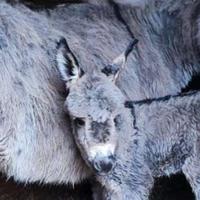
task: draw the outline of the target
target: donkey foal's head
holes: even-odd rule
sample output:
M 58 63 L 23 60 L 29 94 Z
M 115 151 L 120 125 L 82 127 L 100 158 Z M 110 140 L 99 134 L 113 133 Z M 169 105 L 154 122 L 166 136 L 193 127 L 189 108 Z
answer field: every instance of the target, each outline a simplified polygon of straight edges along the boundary
M 115 81 L 118 76 L 120 70 L 124 67 L 127 57 L 137 42 L 135 39 L 129 46 L 124 53 L 119 56 L 112 64 L 107 66 L 101 72 L 91 68 L 91 71 L 85 73 L 80 67 L 76 58 L 70 49 L 65 39 L 63 37 L 58 44 L 57 57 L 57 64 L 63 79 L 66 83 L 66 86 L 69 93 L 65 102 L 65 108 L 71 117 L 73 128 L 73 133 L 77 144 L 83 157 L 90 167 L 98 173 L 107 173 L 113 168 L 115 161 L 115 152 L 118 144 L 119 124 L 120 114 L 124 107 L 125 97 L 115 84 Z

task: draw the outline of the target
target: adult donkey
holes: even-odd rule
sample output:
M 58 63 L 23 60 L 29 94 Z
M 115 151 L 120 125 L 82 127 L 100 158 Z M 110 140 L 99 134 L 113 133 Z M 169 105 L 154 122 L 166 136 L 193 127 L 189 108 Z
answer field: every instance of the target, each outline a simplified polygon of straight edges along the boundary
M 16 181 L 25 182 L 34 182 L 36 181 L 46 183 L 70 183 L 74 184 L 80 182 L 91 175 L 90 171 L 84 163 L 74 143 L 68 118 L 64 113 L 62 108 L 64 88 L 58 78 L 54 60 L 55 57 L 56 41 L 63 33 L 53 29 L 48 20 L 43 16 L 32 12 L 23 6 L 24 12 L 23 14 L 20 9 L 14 8 L 4 2 L 0 2 L 0 61 L 1 65 L 0 82 L 0 89 L 1 93 L 0 102 L 0 171 L 8 177 L 13 177 Z

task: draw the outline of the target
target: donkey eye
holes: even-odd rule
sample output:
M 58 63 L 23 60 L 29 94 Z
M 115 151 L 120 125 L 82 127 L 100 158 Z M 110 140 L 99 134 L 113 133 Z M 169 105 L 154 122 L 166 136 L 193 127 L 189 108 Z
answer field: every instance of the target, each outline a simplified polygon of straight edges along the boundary
M 118 122 L 117 118 L 114 118 L 114 122 L 115 126 L 119 123 Z
M 119 115 L 118 115 L 114 118 L 114 122 L 115 126 L 118 126 L 119 125 L 121 120 L 121 116 Z
M 81 118 L 75 118 L 74 121 L 76 125 L 80 126 L 84 126 L 85 125 L 85 121 Z

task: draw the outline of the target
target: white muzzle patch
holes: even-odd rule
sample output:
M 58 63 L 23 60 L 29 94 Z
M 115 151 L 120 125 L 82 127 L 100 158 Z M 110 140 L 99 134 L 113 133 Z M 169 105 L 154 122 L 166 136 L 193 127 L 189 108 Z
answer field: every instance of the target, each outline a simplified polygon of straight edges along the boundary
M 96 145 L 90 148 L 89 154 L 92 159 L 93 159 L 97 156 L 102 157 L 106 157 L 112 155 L 114 155 L 115 149 L 115 145 L 111 144 L 98 144 L 100 145 Z

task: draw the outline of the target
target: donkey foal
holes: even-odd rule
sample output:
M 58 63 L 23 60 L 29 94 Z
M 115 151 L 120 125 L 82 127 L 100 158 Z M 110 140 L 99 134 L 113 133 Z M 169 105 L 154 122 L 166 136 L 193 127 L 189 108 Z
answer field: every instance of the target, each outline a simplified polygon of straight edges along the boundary
M 198 111 L 200 106 L 200 92 L 192 93 L 182 96 L 167 97 L 159 99 L 128 103 L 128 107 L 132 109 L 125 109 L 124 104 L 126 99 L 124 95 L 114 83 L 124 65 L 128 55 L 137 41 L 135 40 L 130 44 L 126 51 L 111 64 L 104 68 L 101 72 L 93 68 L 90 73 L 83 71 L 74 55 L 71 51 L 65 39 L 61 39 L 58 46 L 57 59 L 57 63 L 63 79 L 69 92 L 65 104 L 65 108 L 71 116 L 74 137 L 82 155 L 88 166 L 95 171 L 98 180 L 104 187 L 103 193 L 95 196 L 96 199 L 117 200 L 125 199 L 130 200 L 147 200 L 151 189 L 153 185 L 153 178 L 171 174 L 183 171 L 191 185 L 197 200 L 200 200 L 200 173 L 198 169 L 200 164 L 200 160 L 199 156 L 200 150 L 199 146 L 200 140 L 200 115 Z
M 129 142 L 132 138 L 128 138 L 132 134 L 123 134 L 129 129 L 129 133 L 132 133 L 132 117 L 131 112 L 127 112 L 128 109 L 124 109 L 124 105 L 126 98 L 115 84 L 115 83 L 120 71 L 124 68 L 127 57 L 129 55 L 137 41 L 136 39 L 133 40 L 125 51 L 110 64 L 100 71 L 96 68 L 92 68 L 89 72 L 84 72 L 79 64 L 77 59 L 70 49 L 65 39 L 63 37 L 58 44 L 57 57 L 57 64 L 62 78 L 66 83 L 66 87 L 68 91 L 68 95 L 66 99 L 64 107 L 70 115 L 72 124 L 74 137 L 77 144 L 84 159 L 88 165 L 96 174 L 101 175 L 106 174 L 114 168 L 116 161 L 116 155 L 117 151 L 124 152 L 123 148 L 127 147 L 119 144 L 125 144 L 128 139 Z M 109 180 L 109 191 L 117 188 L 114 180 L 111 184 Z

